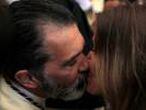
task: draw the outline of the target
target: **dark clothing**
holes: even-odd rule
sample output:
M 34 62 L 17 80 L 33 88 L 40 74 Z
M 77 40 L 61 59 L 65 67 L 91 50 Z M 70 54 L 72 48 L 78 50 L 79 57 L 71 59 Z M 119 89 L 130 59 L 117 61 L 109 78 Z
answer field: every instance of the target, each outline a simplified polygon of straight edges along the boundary
M 83 97 L 77 100 L 71 101 L 56 100 L 52 99 L 47 99 L 46 104 L 47 107 L 65 109 L 81 109 L 88 110 L 104 106 L 104 102 L 101 96 L 94 96 L 86 92 L 83 96 Z

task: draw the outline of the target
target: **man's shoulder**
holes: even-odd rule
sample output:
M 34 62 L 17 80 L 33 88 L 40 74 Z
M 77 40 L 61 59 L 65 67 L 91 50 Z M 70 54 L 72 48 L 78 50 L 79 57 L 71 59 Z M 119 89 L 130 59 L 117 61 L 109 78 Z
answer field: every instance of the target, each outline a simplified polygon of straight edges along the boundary
M 19 109 L 24 110 L 41 110 L 39 109 L 38 108 L 34 106 L 23 97 L 14 90 L 11 88 L 9 84 L 8 85 L 6 81 L 1 75 L 0 77 L 0 103 L 1 101 L 0 106 L 0 110 L 21 110 Z

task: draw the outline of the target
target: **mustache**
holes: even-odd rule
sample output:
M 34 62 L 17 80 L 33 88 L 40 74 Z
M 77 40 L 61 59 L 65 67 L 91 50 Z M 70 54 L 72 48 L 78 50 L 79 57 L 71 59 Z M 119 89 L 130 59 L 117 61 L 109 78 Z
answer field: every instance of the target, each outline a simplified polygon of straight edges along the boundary
M 58 91 L 57 97 L 58 95 L 58 98 L 63 98 L 63 97 L 68 95 L 69 94 L 73 92 L 82 91 L 84 91 L 85 86 L 86 88 L 87 82 L 87 77 L 86 72 L 82 72 L 80 76 L 78 77 L 80 78 L 77 78 L 74 84 L 67 88 L 60 88 L 56 91 Z
M 82 71 L 79 76 L 76 80 L 74 84 L 68 88 L 73 88 L 78 90 L 83 89 L 81 88 L 85 85 L 83 84 L 87 84 L 88 72 L 90 71 Z M 68 89 L 67 87 L 66 89 Z

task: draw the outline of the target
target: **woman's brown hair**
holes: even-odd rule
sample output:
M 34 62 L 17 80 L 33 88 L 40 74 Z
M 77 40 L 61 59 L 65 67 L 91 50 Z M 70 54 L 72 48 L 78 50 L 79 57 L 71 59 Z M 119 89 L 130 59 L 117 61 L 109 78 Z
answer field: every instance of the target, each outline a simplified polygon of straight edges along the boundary
M 102 92 L 105 98 L 105 99 L 109 104 L 110 105 L 106 107 L 110 109 L 111 110 L 145 110 L 146 108 L 146 6 L 144 5 L 133 4 L 129 4 L 127 5 L 119 6 L 119 7 L 109 10 L 106 11 L 102 13 L 98 16 L 97 27 L 95 37 L 96 35 L 95 42 L 95 50 L 98 60 L 96 67 L 97 76 L 98 82 L 102 88 Z

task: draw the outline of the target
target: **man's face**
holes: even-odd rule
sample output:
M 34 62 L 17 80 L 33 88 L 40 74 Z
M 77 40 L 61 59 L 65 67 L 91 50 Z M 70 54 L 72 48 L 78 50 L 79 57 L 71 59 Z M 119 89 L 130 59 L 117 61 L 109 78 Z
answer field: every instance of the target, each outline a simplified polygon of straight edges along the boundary
M 51 55 L 51 59 L 47 62 L 45 64 L 43 72 L 43 78 L 42 85 L 45 90 L 48 97 L 57 98 L 59 98 L 65 100 L 69 100 L 76 99 L 82 96 L 86 88 L 86 75 L 82 71 L 86 71 L 88 67 L 86 58 L 82 52 L 83 50 L 84 44 L 84 40 L 79 31 L 76 25 L 72 25 L 64 27 L 59 27 L 52 25 L 53 26 L 48 25 L 44 25 L 43 27 L 42 25 L 43 35 L 45 39 L 44 42 L 45 51 L 49 53 Z

